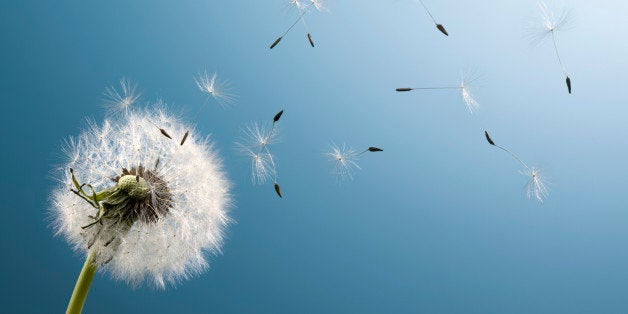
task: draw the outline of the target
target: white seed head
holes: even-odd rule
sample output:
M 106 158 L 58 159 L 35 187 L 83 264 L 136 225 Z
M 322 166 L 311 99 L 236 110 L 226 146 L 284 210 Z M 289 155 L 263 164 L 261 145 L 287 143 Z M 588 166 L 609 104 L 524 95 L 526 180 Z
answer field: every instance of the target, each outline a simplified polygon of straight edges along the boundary
M 64 150 L 68 160 L 58 171 L 59 184 L 52 192 L 50 209 L 57 233 L 64 236 L 77 252 L 86 253 L 90 250 L 96 250 L 96 264 L 109 271 L 116 278 L 136 286 L 148 281 L 162 288 L 168 283 L 172 284 L 203 272 L 208 266 L 206 253 L 219 253 L 223 242 L 225 229 L 231 220 L 228 215 L 231 202 L 229 193 L 230 185 L 223 172 L 221 162 L 210 143 L 191 131 L 184 146 L 163 136 L 155 125 L 164 128 L 175 138 L 180 138 L 191 128 L 161 109 L 150 110 L 134 110 L 106 120 L 100 126 L 93 123 L 77 137 L 69 140 Z M 97 191 L 108 191 L 110 196 L 98 199 L 102 209 L 118 206 L 119 212 L 135 218 L 124 220 L 108 218 L 94 223 L 100 211 L 69 190 L 74 187 L 70 167 L 79 182 L 89 184 Z M 116 201 L 137 202 L 132 208 L 133 215 Z M 91 190 L 84 187 L 87 195 L 92 195 Z
M 339 182 L 353 179 L 353 174 L 356 169 L 358 170 L 361 169 L 357 162 L 358 152 L 352 148 L 348 147 L 344 144 L 342 146 L 338 146 L 332 143 L 331 152 L 326 153 L 326 155 L 333 164 L 333 174 L 336 175 Z
M 565 7 L 558 9 L 553 9 L 546 3 L 542 1 L 538 1 L 538 6 L 540 13 L 537 18 L 531 19 L 525 29 L 525 35 L 533 46 L 536 46 L 542 43 L 546 38 L 550 37 L 553 32 L 565 30 L 569 29 L 572 25 L 573 21 L 572 9 Z
M 547 186 L 541 171 L 537 167 L 532 167 L 526 171 L 521 173 L 529 178 L 525 188 L 526 192 L 526 196 L 529 198 L 533 198 L 542 203 L 549 193 Z
M 312 5 L 316 10 L 321 11 L 325 10 L 325 7 L 321 0 L 310 0 L 311 5 Z
M 141 97 L 141 93 L 137 92 L 137 85 L 131 82 L 125 78 L 120 79 L 120 91 L 112 86 L 106 88 L 104 93 L 105 97 L 104 102 L 105 106 L 112 112 L 117 113 L 124 112 L 128 111 L 131 106 Z
M 206 71 L 195 77 L 195 82 L 197 86 L 201 92 L 206 94 L 217 101 L 219 105 L 224 107 L 231 104 L 238 97 L 231 92 L 231 84 L 227 81 L 221 80 L 217 77 L 217 73 L 210 74 Z
M 476 75 L 471 74 L 467 75 L 463 75 L 460 85 L 462 99 L 466 107 L 471 114 L 479 110 L 479 103 L 475 99 L 471 91 L 474 82 L 480 78 Z

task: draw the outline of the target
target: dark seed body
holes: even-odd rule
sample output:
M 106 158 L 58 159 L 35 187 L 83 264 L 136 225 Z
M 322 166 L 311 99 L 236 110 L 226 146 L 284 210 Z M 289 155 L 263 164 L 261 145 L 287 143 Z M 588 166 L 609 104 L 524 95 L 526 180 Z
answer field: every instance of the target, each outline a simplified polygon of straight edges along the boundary
M 273 122 L 277 122 L 281 117 L 284 111 L 283 109 L 275 115 L 273 119 Z
M 274 185 L 274 187 L 276 192 L 279 197 L 282 198 L 282 193 L 280 187 L 276 182 Z
M 411 88 L 397 88 L 396 91 L 399 92 L 405 92 L 410 91 L 413 89 Z
M 441 31 L 444 35 L 448 36 L 448 32 L 445 30 L 444 26 L 440 24 L 436 24 L 437 29 Z
M 270 49 L 273 49 L 282 39 L 282 37 L 277 38 L 272 44 L 271 43 Z
M 308 33 L 307 35 L 309 42 L 311 44 L 311 48 L 312 47 L 316 46 L 314 44 L 314 42 L 310 34 Z
M 189 131 L 186 131 L 186 132 L 180 143 L 180 145 L 183 145 L 185 142 L 189 134 Z
M 161 133 L 161 134 L 170 139 L 172 139 L 172 137 L 163 129 L 159 129 Z
M 569 94 L 571 94 L 572 89 L 571 85 L 571 81 L 569 77 L 567 75 L 566 79 L 566 83 L 568 90 Z
M 375 147 L 370 147 L 367 149 L 371 152 L 379 152 L 383 151 L 382 149 Z
M 489 144 L 494 146 L 495 144 L 489 135 L 487 131 L 485 131 L 485 136 Z

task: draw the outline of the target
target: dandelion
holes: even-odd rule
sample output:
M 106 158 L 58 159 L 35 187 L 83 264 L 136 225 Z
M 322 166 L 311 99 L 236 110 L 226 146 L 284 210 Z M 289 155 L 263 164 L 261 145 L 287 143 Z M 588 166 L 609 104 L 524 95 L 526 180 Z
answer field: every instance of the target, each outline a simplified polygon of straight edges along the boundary
M 417 90 L 448 90 L 446 89 L 460 90 L 463 102 L 470 113 L 474 113 L 478 110 L 480 105 L 475 99 L 471 91 L 475 82 L 479 79 L 479 76 L 473 74 L 463 75 L 459 86 L 450 86 L 428 87 L 404 87 L 396 88 L 396 92 L 407 92 Z
M 522 165 L 525 169 L 525 171 L 521 171 L 520 173 L 528 177 L 529 179 L 526 185 L 526 196 L 529 198 L 534 198 L 542 203 L 548 195 L 548 190 L 540 170 L 536 167 L 530 167 L 524 162 L 516 155 L 502 146 L 495 144 L 495 143 L 490 136 L 486 130 L 485 135 L 486 139 L 489 144 L 498 148 L 506 152 L 514 159 Z
M 308 0 L 309 4 L 305 4 L 299 0 L 290 0 L 289 3 L 290 7 L 295 7 L 298 13 L 298 17 L 283 34 L 276 39 L 270 46 L 270 49 L 272 49 L 279 44 L 283 37 L 287 35 L 294 27 L 297 24 L 301 21 L 305 30 L 308 41 L 313 48 L 315 45 L 314 41 L 309 31 L 307 24 L 305 20 L 304 15 L 309 12 L 312 8 L 318 11 L 321 11 L 325 8 L 320 0 Z
M 333 174 L 336 175 L 339 182 L 353 179 L 353 175 L 356 170 L 362 170 L 358 163 L 358 157 L 367 152 L 379 152 L 384 151 L 380 148 L 376 147 L 370 147 L 363 151 L 359 152 L 350 147 L 345 144 L 338 146 L 332 143 L 331 152 L 325 154 L 334 165 Z
M 93 276 L 97 269 L 105 269 L 115 278 L 136 286 L 146 282 L 160 288 L 200 274 L 209 267 L 205 253 L 219 253 L 224 239 L 224 231 L 229 223 L 230 185 L 223 172 L 221 162 L 208 141 L 193 132 L 189 134 L 188 145 L 182 146 L 153 131 L 152 124 L 167 126 L 171 135 L 182 136 L 187 127 L 162 109 L 148 110 L 135 110 L 104 121 L 100 127 L 94 123 L 76 138 L 69 141 L 65 150 L 68 160 L 59 173 L 59 183 L 51 193 L 51 213 L 57 234 L 63 235 L 76 251 L 87 255 L 86 260 L 68 307 L 68 313 L 80 313 Z
M 273 155 L 268 147 L 278 141 L 278 129 L 276 124 L 282 116 L 284 111 L 280 110 L 273 118 L 272 127 L 266 127 L 257 123 L 252 123 L 243 130 L 243 140 L 235 144 L 241 153 L 250 158 L 251 164 L 251 177 L 253 184 L 264 184 L 271 179 L 274 181 L 274 187 L 277 194 L 281 199 L 282 195 L 281 190 L 277 181 L 277 173 L 275 161 Z
M 104 103 L 107 108 L 112 111 L 117 113 L 121 112 L 125 112 L 141 97 L 141 93 L 137 92 L 137 85 L 131 82 L 125 78 L 122 78 L 119 83 L 120 85 L 120 90 L 118 90 L 112 86 L 106 88 L 104 93 L 105 97 Z
M 448 33 L 444 27 L 444 26 L 436 22 L 436 21 L 427 7 L 423 2 L 422 0 L 418 0 L 418 1 L 425 10 L 427 14 L 428 14 L 430 18 L 434 23 L 439 31 L 443 33 L 444 35 L 448 36 Z
M 541 1 L 537 3 L 541 12 L 541 21 L 535 21 L 526 28 L 527 36 L 530 40 L 531 44 L 535 46 L 540 45 L 547 38 L 551 36 L 555 53 L 562 71 L 566 78 L 565 80 L 569 94 L 571 94 L 572 87 L 570 78 L 560 55 L 558 47 L 555 32 L 569 29 L 573 19 L 572 13 L 570 9 L 564 8 L 556 14 L 554 12 L 545 2 Z

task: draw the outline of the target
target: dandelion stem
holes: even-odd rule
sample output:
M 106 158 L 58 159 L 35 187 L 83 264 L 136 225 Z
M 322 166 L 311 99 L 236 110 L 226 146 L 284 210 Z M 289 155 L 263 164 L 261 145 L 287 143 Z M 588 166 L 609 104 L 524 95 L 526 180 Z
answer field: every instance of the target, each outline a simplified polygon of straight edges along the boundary
M 301 13 L 296 21 L 280 36 L 280 38 L 284 37 L 299 21 L 303 19 L 303 16 L 309 11 L 306 9 L 304 9 L 302 13 Z
M 496 144 L 494 144 L 494 146 L 506 152 L 507 153 L 514 159 L 520 163 L 528 170 L 530 170 L 530 169 L 527 164 L 522 161 L 519 157 L 505 148 Z
M 566 68 L 565 67 L 562 61 L 558 51 L 557 44 L 554 32 L 554 30 L 550 30 L 551 33 L 554 46 L 556 55 L 562 70 L 565 75 L 567 76 Z
M 81 313 L 86 298 L 88 293 L 91 282 L 97 269 L 94 263 L 95 257 L 95 253 L 92 249 L 89 253 L 86 259 L 76 284 L 67 308 L 66 314 L 70 314 Z
M 435 20 L 434 18 L 428 9 L 423 2 L 424 1 L 418 0 L 419 2 L 423 7 L 427 13 L 436 25 L 437 24 L 438 24 Z

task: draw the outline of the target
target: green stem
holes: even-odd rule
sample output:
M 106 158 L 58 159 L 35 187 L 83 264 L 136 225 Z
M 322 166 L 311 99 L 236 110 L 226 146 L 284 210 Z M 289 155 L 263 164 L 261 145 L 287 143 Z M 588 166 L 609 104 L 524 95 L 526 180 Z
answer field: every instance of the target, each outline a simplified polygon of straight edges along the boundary
M 67 308 L 66 314 L 80 314 L 82 311 L 83 305 L 88 293 L 91 282 L 97 269 L 97 268 L 94 264 L 95 254 L 93 250 L 89 252 L 89 253 L 86 259 L 76 284 Z

